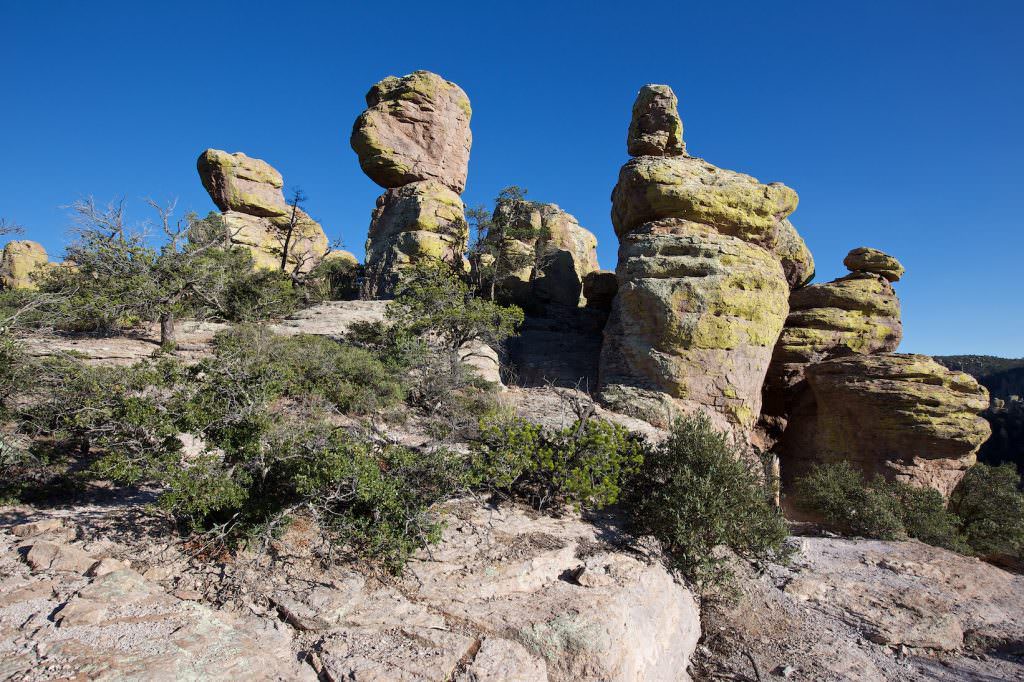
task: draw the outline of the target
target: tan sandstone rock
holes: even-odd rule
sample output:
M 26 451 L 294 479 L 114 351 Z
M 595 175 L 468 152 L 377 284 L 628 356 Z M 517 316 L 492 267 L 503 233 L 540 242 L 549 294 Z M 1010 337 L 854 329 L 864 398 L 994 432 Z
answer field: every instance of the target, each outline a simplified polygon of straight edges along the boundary
M 679 220 L 654 221 L 621 238 L 618 270 L 619 288 L 605 333 L 601 359 L 602 398 L 620 411 L 647 419 L 658 425 L 668 425 L 676 416 L 704 408 L 725 417 L 729 423 L 750 428 L 759 414 L 762 378 L 786 314 L 789 289 L 778 261 L 766 250 L 700 224 Z
M 677 156 L 685 154 L 685 144 L 683 140 L 683 125 L 678 113 L 678 100 L 671 88 L 665 85 L 649 84 L 642 87 L 634 104 L 632 118 L 627 139 L 627 149 L 630 156 Z
M 882 276 L 890 282 L 898 281 L 904 273 L 904 268 L 900 262 L 893 257 L 879 250 L 867 247 L 859 247 L 850 251 L 843 262 L 850 270 L 855 272 L 859 271 L 875 273 Z
M 890 282 L 881 275 L 860 271 L 826 283 L 812 285 L 792 291 L 789 301 L 790 311 L 773 353 L 764 388 L 764 413 L 772 418 L 786 419 L 805 390 L 804 371 L 808 365 L 831 358 L 857 354 L 869 354 L 895 351 L 902 337 L 901 313 L 899 300 Z
M 452 264 L 460 263 L 468 237 L 468 228 L 464 215 L 464 206 L 458 194 L 438 181 L 426 180 L 390 189 L 378 198 L 376 208 L 373 212 L 366 247 L 366 292 L 370 298 L 389 295 L 393 291 L 401 269 L 426 259 L 440 260 Z
M 969 375 L 949 370 L 925 355 L 882 354 L 878 355 L 857 355 L 818 362 L 806 367 L 806 380 L 814 401 L 790 421 L 781 442 L 784 472 L 787 468 L 790 476 L 797 475 L 813 462 L 849 461 L 870 476 L 876 474 L 917 485 L 932 487 L 947 497 L 969 467 L 975 463 L 977 450 L 992 431 L 980 413 L 989 405 L 988 392 Z
M 0 288 L 11 289 L 35 289 L 36 285 L 33 279 L 33 274 L 38 270 L 47 266 L 49 262 L 47 253 L 44 247 L 36 242 L 28 240 L 15 240 L 7 244 L 0 255 Z
M 240 152 L 232 154 L 221 150 L 207 149 L 198 158 L 197 167 L 200 177 L 212 200 L 223 212 L 222 216 L 233 243 L 248 248 L 253 257 L 255 267 L 262 269 L 279 269 L 286 239 L 288 243 L 288 269 L 309 272 L 328 251 L 328 240 L 321 226 L 301 209 L 290 206 L 282 193 L 283 181 L 280 173 L 265 161 L 251 158 Z
M 574 308 L 586 304 L 583 281 L 588 274 L 599 269 L 596 252 L 597 240 L 593 233 L 580 226 L 576 218 L 554 204 L 519 200 L 504 200 L 497 202 L 495 219 L 503 222 L 515 233 L 533 233 L 533 238 L 509 240 L 505 248 L 521 256 L 526 266 L 501 278 L 498 287 L 510 300 L 527 309 L 534 310 L 551 303 Z
M 379 197 L 371 222 L 366 248 L 366 278 L 362 293 L 363 298 L 387 297 L 392 294 L 401 268 L 426 260 L 442 260 L 460 268 L 468 239 L 468 228 L 460 195 L 465 186 L 471 142 L 469 100 L 461 88 L 433 73 L 418 71 L 400 78 L 390 76 L 373 86 L 366 97 L 368 107 L 355 121 L 350 142 L 365 174 L 389 191 Z
M 366 95 L 367 108 L 355 122 L 350 141 L 364 172 L 375 182 L 385 188 L 393 188 L 422 180 L 437 180 L 459 194 L 465 187 L 472 136 L 469 125 L 472 112 L 467 94 L 455 84 L 429 71 L 417 71 L 401 78 L 391 76 L 374 85 Z
M 612 221 L 620 242 L 616 293 L 601 355 L 600 383 L 602 399 L 617 409 L 665 425 L 676 415 L 702 408 L 732 427 L 750 430 L 760 413 L 762 384 L 774 346 L 787 314 L 789 288 L 802 285 L 813 273 L 813 258 L 787 218 L 799 203 L 795 192 L 781 183 L 763 184 L 748 175 L 722 169 L 687 155 L 681 145 L 668 144 L 675 126 L 674 97 L 667 86 L 645 86 L 638 97 L 629 136 L 631 153 L 644 152 L 623 166 L 612 194 Z

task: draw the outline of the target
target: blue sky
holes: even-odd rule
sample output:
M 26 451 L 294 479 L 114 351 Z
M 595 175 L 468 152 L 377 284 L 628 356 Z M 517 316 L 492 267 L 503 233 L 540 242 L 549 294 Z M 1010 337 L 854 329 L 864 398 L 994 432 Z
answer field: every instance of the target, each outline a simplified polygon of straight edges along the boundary
M 385 76 L 429 68 L 460 84 L 472 98 L 474 139 L 466 204 L 488 203 L 505 184 L 525 185 L 531 199 L 558 203 L 598 236 L 601 264 L 613 268 L 617 246 L 609 220 L 609 196 L 625 154 L 625 135 L 635 91 L 646 82 L 668 83 L 679 94 L 688 150 L 717 165 L 793 186 L 802 198 L 793 220 L 816 256 L 819 282 L 841 275 L 847 250 L 866 244 L 899 256 L 909 272 L 897 286 L 904 308 L 904 352 L 1024 355 L 1024 299 L 1021 288 L 1024 247 L 1024 48 L 1024 2 L 834 2 L 446 3 L 226 2 L 0 2 L 0 215 L 21 223 L 56 256 L 61 252 L 69 222 L 62 206 L 84 195 L 128 198 L 131 216 L 145 218 L 142 197 L 179 198 L 179 206 L 204 213 L 213 208 L 195 173 L 195 158 L 208 146 L 266 159 L 309 196 L 308 209 L 346 247 L 360 254 L 375 197 L 382 191 L 362 174 L 347 139 L 368 87 Z

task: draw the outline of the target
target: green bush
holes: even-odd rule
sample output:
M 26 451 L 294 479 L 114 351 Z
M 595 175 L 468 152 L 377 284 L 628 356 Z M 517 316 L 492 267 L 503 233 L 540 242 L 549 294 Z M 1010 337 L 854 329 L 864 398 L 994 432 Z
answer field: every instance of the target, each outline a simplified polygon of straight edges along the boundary
M 974 551 L 983 556 L 997 556 L 1002 555 L 1020 557 L 1024 548 L 1024 495 L 1020 491 L 1021 479 L 1013 464 L 1007 463 L 997 466 L 978 464 L 968 470 L 964 478 L 951 496 L 949 507 L 961 520 L 963 533 L 967 542 Z
M 843 534 L 891 540 L 905 537 L 905 528 L 895 499 L 877 488 L 867 485 L 860 471 L 845 461 L 814 466 L 808 474 L 797 481 L 796 492 L 800 505 L 808 510 L 819 514 Z
M 979 465 L 969 471 L 963 482 L 957 489 L 948 508 L 941 494 L 933 489 L 914 486 L 898 481 L 887 481 L 879 475 L 867 482 L 859 471 L 845 461 L 817 465 L 805 476 L 797 481 L 796 492 L 801 506 L 822 516 L 824 520 L 844 534 L 888 540 L 914 538 L 926 543 L 967 554 L 975 552 L 985 553 L 984 527 L 997 534 L 1012 533 L 1014 515 L 1018 520 L 1017 532 L 1024 538 L 1024 499 L 1016 489 L 1017 478 L 1013 466 L 992 478 L 992 468 Z M 1016 515 L 1012 510 L 1015 499 L 1017 506 Z
M 636 471 L 643 459 L 641 442 L 620 425 L 598 419 L 577 420 L 571 427 L 560 429 L 546 429 L 517 417 L 501 416 L 481 421 L 479 440 L 474 447 L 474 478 L 483 485 L 515 492 L 525 497 L 540 510 L 554 503 L 597 509 L 618 501 L 622 481 Z
M 343 412 L 353 414 L 370 414 L 398 403 L 405 398 L 405 389 L 398 373 L 385 365 L 368 349 L 343 344 L 326 337 L 313 335 L 279 336 L 259 327 L 244 326 L 219 335 L 214 342 L 216 358 L 215 364 L 227 361 L 245 366 L 249 372 L 261 372 L 272 385 L 269 389 L 282 396 L 319 395 Z
M 785 556 L 784 543 L 787 536 L 787 526 L 779 511 L 769 502 L 770 492 L 756 468 L 743 462 L 737 447 L 730 444 L 726 435 L 715 430 L 706 416 L 702 414 L 677 421 L 666 441 L 649 449 L 645 456 L 643 465 L 631 484 L 624 503 L 638 534 L 651 535 L 659 540 L 673 568 L 701 589 L 728 584 L 732 573 L 727 556 L 719 549 L 724 547 L 740 557 L 754 561 L 778 560 Z

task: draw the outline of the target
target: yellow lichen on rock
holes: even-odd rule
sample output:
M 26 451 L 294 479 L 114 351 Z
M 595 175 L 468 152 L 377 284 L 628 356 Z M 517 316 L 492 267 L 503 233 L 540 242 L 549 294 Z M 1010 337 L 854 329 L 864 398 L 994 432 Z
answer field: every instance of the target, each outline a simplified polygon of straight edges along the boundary
M 36 288 L 34 276 L 41 268 L 45 268 L 49 263 L 47 252 L 44 247 L 36 242 L 28 240 L 16 240 L 8 243 L 3 249 L 0 259 L 0 285 L 5 289 L 24 289 L 31 290 Z

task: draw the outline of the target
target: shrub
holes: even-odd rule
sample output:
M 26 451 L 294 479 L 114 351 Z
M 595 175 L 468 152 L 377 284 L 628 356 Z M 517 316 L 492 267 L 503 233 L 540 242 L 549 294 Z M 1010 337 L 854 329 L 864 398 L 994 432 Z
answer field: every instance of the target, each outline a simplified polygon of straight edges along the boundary
M 599 508 L 617 502 L 623 480 L 635 472 L 643 460 L 641 442 L 620 425 L 598 419 L 577 420 L 571 427 L 556 430 L 546 429 L 518 417 L 499 417 L 482 421 L 479 441 L 475 446 L 474 463 L 476 480 L 486 485 L 515 492 L 524 496 L 540 510 L 553 503 L 570 504 L 576 507 Z
M 972 549 L 983 556 L 1020 556 L 1024 546 L 1024 495 L 1020 490 L 1021 479 L 1013 464 L 1008 463 L 997 466 L 978 464 L 968 470 L 964 478 L 952 494 L 949 506 L 961 519 L 963 533 Z
M 810 511 L 818 513 L 838 530 L 845 534 L 882 539 L 897 539 L 905 535 L 905 529 L 895 500 L 877 489 L 867 485 L 861 473 L 846 462 L 836 462 L 816 466 L 804 477 L 797 481 L 796 492 L 801 506 Z
M 354 414 L 369 414 L 398 403 L 405 397 L 405 389 L 396 372 L 390 369 L 369 350 L 337 342 L 327 337 L 311 335 L 281 336 L 272 334 L 263 328 L 246 326 L 221 334 L 215 340 L 216 363 L 229 362 L 246 366 L 248 372 L 262 372 L 273 386 L 267 388 L 277 394 L 290 396 L 317 395 L 326 399 L 342 412 Z
M 667 439 L 646 452 L 643 465 L 631 484 L 625 503 L 636 531 L 657 538 L 675 570 L 701 589 L 727 584 L 732 574 L 728 557 L 717 548 L 724 547 L 746 560 L 764 561 L 783 558 L 787 527 L 780 513 L 769 501 L 769 492 L 755 469 L 742 461 L 737 447 L 730 444 L 726 435 L 715 430 L 706 416 L 701 414 L 677 421 Z
M 946 501 L 936 489 L 919 487 L 896 481 L 891 482 L 876 478 L 874 486 L 882 496 L 888 496 L 893 502 L 893 506 L 907 536 L 917 539 L 925 543 L 968 554 L 971 549 L 962 534 L 960 517 L 946 509 Z

